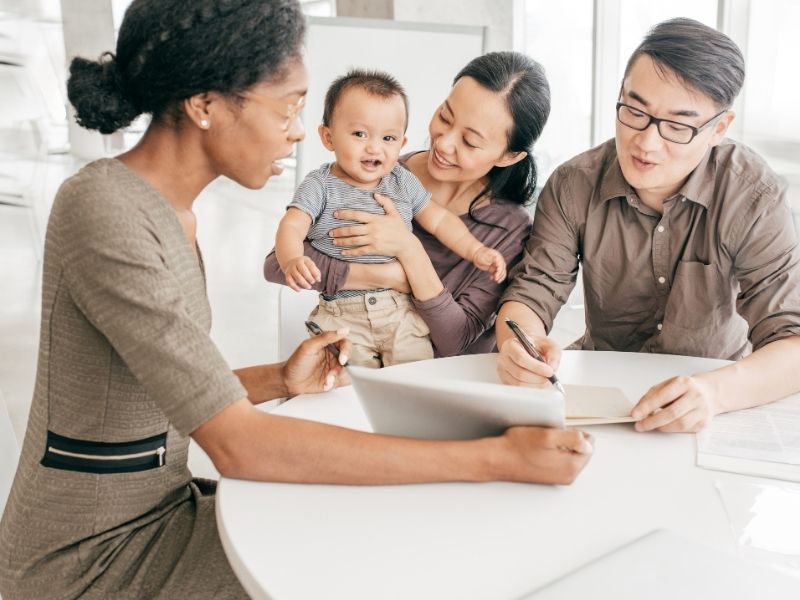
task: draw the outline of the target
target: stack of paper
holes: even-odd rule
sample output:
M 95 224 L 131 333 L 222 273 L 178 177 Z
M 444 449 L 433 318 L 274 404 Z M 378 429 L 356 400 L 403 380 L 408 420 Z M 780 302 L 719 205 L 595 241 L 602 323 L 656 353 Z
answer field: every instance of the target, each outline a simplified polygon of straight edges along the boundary
M 707 428 L 697 434 L 698 447 L 697 456 L 697 465 L 705 468 L 792 481 L 800 481 L 800 393 L 776 402 L 759 407 L 718 415 Z

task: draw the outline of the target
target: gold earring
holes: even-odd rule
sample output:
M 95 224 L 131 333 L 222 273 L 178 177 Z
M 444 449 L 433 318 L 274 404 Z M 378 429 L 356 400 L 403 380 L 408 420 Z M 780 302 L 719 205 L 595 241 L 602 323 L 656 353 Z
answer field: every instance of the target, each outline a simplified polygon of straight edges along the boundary
M 210 125 L 209 121 L 206 119 L 202 119 L 200 122 L 201 127 L 204 129 L 208 129 Z

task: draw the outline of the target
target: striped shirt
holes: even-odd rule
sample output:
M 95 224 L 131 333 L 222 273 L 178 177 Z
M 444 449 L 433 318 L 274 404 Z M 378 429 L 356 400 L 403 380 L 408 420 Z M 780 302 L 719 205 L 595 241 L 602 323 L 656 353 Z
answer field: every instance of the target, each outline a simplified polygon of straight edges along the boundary
M 421 183 L 410 171 L 398 164 L 385 176 L 374 189 L 364 189 L 355 187 L 345 182 L 331 173 L 331 163 L 326 163 L 316 170 L 310 172 L 298 187 L 289 207 L 300 209 L 311 217 L 312 224 L 308 234 L 308 239 L 314 248 L 331 257 L 346 261 L 372 264 L 390 262 L 395 257 L 378 255 L 367 255 L 355 257 L 343 256 L 341 248 L 334 245 L 333 240 L 329 235 L 330 229 L 359 223 L 355 221 L 338 219 L 333 214 L 340 209 L 350 209 L 376 214 L 385 214 L 383 209 L 375 200 L 372 194 L 377 193 L 390 198 L 409 229 L 414 216 L 426 206 L 431 196 Z
M 412 218 L 427 205 L 431 195 L 410 171 L 398 163 L 389 174 L 383 177 L 374 189 L 364 189 L 353 186 L 331 173 L 332 163 L 327 163 L 308 174 L 298 188 L 289 207 L 295 207 L 308 214 L 313 219 L 308 235 L 308 241 L 319 251 L 338 260 L 371 264 L 389 262 L 396 257 L 380 255 L 366 255 L 355 257 L 342 255 L 342 248 L 334 245 L 329 233 L 330 229 L 359 223 L 357 221 L 338 219 L 333 216 L 338 209 L 358 210 L 375 214 L 385 214 L 383 209 L 375 200 L 372 194 L 377 193 L 391 198 L 408 228 L 412 229 Z M 341 290 L 333 296 L 321 295 L 325 300 L 361 296 L 369 292 L 386 291 L 382 288 L 377 290 Z

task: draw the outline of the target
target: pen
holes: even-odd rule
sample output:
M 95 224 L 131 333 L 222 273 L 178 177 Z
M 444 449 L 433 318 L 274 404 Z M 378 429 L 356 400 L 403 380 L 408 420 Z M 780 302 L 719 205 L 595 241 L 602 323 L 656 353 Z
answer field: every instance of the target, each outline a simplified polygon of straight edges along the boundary
M 313 321 L 309 320 L 304 322 L 308 331 L 313 335 L 319 335 L 323 333 L 323 331 L 319 325 Z M 336 345 L 332 344 L 327 344 L 326 347 L 337 360 L 339 360 L 340 353 L 339 349 Z M 343 366 L 349 366 L 346 362 Z
M 546 362 L 536 348 L 532 341 L 529 339 L 516 322 L 506 317 L 505 322 L 530 356 L 542 362 Z M 557 378 L 555 374 L 554 374 L 548 378 L 552 385 L 562 393 L 562 395 L 566 396 L 565 390 L 563 386 Z

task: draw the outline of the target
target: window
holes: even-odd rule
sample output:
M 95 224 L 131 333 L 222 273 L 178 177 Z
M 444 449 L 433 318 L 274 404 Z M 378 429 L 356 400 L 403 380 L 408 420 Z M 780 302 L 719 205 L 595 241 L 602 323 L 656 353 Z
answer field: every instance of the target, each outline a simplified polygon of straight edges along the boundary
M 539 170 L 539 184 L 542 185 L 551 172 L 560 164 L 589 147 L 591 139 L 593 11 L 593 0 L 574 0 L 568 3 L 557 3 L 539 0 L 528 0 L 525 4 L 524 18 L 525 26 L 522 32 L 522 51 L 541 63 L 546 71 L 551 89 L 551 113 L 546 127 L 535 148 L 535 153 Z

